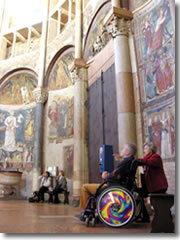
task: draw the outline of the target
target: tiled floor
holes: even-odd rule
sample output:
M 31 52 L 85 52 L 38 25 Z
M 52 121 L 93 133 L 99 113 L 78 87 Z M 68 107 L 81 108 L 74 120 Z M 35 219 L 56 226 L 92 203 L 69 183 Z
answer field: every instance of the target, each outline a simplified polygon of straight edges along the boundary
M 151 223 L 133 223 L 128 226 L 123 228 L 117 229 L 106 227 L 102 224 L 100 224 L 95 227 L 86 227 L 84 222 L 82 222 L 75 218 L 75 215 L 77 215 L 81 212 L 81 208 L 75 208 L 71 206 L 62 204 L 54 205 L 56 204 L 40 203 L 30 203 L 24 200 L 0 200 L 0 232 L 3 233 L 70 233 L 68 234 L 77 233 L 84 233 L 92 234 L 96 233 L 111 234 L 116 234 L 123 233 L 121 234 L 146 233 L 150 233 L 151 227 Z

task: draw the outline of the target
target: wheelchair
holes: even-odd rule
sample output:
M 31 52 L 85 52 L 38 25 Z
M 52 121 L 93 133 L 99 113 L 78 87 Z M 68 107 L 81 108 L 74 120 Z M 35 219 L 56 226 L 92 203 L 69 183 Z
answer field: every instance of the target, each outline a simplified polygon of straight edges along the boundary
M 138 189 L 136 185 L 135 177 L 138 164 L 138 160 L 133 160 L 130 167 L 129 171 L 126 177 L 123 181 L 116 182 L 109 179 L 104 181 L 98 188 L 95 194 L 90 196 L 88 200 L 81 220 L 85 222 L 87 227 L 91 224 L 94 227 L 98 222 L 102 222 L 104 225 L 115 228 L 119 228 L 129 224 L 134 221 L 141 216 L 143 205 L 143 200 L 139 194 Z M 106 184 L 107 186 L 103 186 Z

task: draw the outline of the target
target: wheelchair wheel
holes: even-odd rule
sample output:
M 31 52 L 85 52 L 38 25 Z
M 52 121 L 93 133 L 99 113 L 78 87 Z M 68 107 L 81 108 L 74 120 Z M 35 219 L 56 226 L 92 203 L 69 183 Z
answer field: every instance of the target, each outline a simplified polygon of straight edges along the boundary
M 97 199 L 97 207 L 98 215 L 101 221 L 106 225 L 112 227 L 116 227 L 116 228 L 125 226 L 133 220 L 135 212 L 135 203 L 133 195 L 128 190 L 121 187 L 108 187 L 101 192 Z

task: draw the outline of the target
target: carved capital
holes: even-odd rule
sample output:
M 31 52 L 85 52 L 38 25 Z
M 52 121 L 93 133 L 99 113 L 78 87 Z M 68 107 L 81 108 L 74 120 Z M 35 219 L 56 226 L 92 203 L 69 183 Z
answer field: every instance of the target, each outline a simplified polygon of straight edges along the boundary
M 48 93 L 47 89 L 46 89 L 40 87 L 36 88 L 33 92 L 33 96 L 37 104 L 38 103 L 43 103 L 43 104 L 47 101 L 48 97 Z
M 85 81 L 82 79 L 84 79 L 83 75 L 83 71 L 87 69 L 88 65 L 86 63 L 83 59 L 75 59 L 72 68 L 71 66 L 70 74 L 72 81 L 73 85 L 74 84 L 79 81 Z
M 123 18 L 119 18 L 116 16 L 115 15 L 106 27 L 107 32 L 111 34 L 113 38 L 114 38 L 119 35 L 123 35 L 128 36 L 131 29 L 131 21 Z

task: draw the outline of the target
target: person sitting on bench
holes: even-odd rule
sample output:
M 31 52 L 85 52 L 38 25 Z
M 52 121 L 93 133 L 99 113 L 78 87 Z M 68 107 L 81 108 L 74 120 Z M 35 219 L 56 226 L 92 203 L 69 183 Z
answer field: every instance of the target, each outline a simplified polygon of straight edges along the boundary
M 50 190 L 51 182 L 50 173 L 47 171 L 45 172 L 40 176 L 39 175 L 40 183 L 40 188 L 37 194 L 38 195 L 38 199 L 37 202 L 44 202 L 44 193 L 49 191 Z
M 58 173 L 58 176 L 56 178 L 56 185 L 52 192 L 49 192 L 50 196 L 49 198 L 49 202 L 52 202 L 57 204 L 61 202 L 58 197 L 58 194 L 63 192 L 66 191 L 67 193 L 67 181 L 64 175 L 64 171 L 60 170 Z M 53 201 L 53 197 L 54 195 L 54 199 Z

